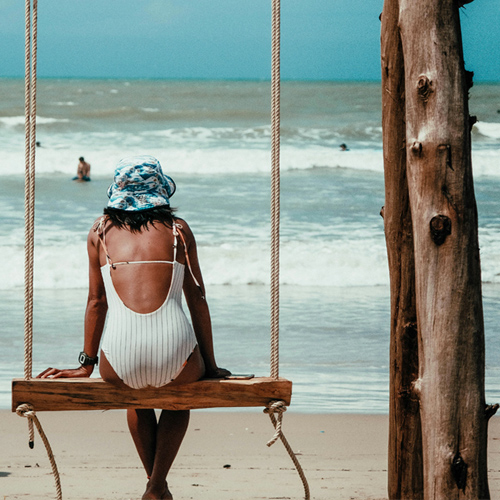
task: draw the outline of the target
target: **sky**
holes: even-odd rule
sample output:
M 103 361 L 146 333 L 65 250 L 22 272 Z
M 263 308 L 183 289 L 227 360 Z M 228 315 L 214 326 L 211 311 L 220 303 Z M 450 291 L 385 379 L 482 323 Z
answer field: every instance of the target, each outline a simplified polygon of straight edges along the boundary
M 268 79 L 270 75 L 270 34 L 271 0 L 87 0 L 78 2 L 65 0 L 39 0 L 38 73 L 40 77 L 257 79 Z M 380 16 L 384 0 L 282 0 L 281 74 L 283 79 L 342 80 L 380 80 Z M 500 0 L 476 0 L 461 10 L 466 68 L 475 72 L 475 81 L 500 81 Z M 22 77 L 24 73 L 24 3 L 20 0 L 0 0 L 0 77 Z

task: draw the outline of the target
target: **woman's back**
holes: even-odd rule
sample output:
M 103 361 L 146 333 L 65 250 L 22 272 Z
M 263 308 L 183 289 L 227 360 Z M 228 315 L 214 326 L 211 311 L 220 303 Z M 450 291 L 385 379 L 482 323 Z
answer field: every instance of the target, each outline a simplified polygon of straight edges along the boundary
M 196 346 L 196 339 L 192 328 L 182 310 L 181 299 L 184 277 L 184 265 L 178 261 L 184 250 L 180 245 L 177 226 L 167 227 L 163 223 L 138 232 L 114 226 L 105 227 L 100 237 L 101 245 L 99 256 L 109 309 L 108 319 L 103 337 L 102 348 L 107 360 L 126 385 L 135 388 L 150 386 L 159 387 L 171 382 L 183 367 Z
M 113 224 L 107 224 L 102 236 L 111 264 L 110 273 L 115 290 L 125 305 L 133 311 L 143 314 L 157 310 L 164 302 L 167 296 L 171 285 L 174 259 L 181 264 L 185 264 L 185 255 L 182 240 L 173 234 L 173 228 L 160 223 L 156 223 L 139 232 L 133 232 L 125 228 L 120 228 Z M 99 256 L 101 266 L 105 266 L 108 262 L 105 248 L 101 245 Z M 174 248 L 174 240 L 177 245 L 177 252 Z M 128 261 L 131 264 L 121 264 Z

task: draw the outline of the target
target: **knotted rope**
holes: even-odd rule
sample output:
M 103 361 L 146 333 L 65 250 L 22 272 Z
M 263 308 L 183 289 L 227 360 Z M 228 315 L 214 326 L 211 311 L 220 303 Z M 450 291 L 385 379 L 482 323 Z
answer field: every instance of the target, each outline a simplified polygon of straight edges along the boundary
M 33 322 L 34 241 L 35 197 L 35 160 L 36 138 L 36 97 L 37 67 L 37 38 L 38 4 L 37 0 L 26 0 L 25 5 L 25 292 L 24 296 L 25 300 L 24 341 L 24 377 L 26 381 L 32 378 Z M 60 479 L 54 456 L 47 438 L 32 406 L 24 403 L 16 409 L 16 414 L 28 418 L 29 438 L 29 445 L 32 449 L 34 445 L 34 423 L 37 428 L 48 454 L 55 480 L 58 500 L 62 499 Z
M 34 261 L 34 225 L 35 175 L 34 168 L 35 164 L 36 130 L 36 83 L 37 41 L 37 0 L 34 0 L 33 9 L 33 24 L 31 18 L 31 0 L 26 0 L 25 11 L 25 142 L 25 289 L 24 344 L 24 378 L 28 381 L 32 376 L 33 315 L 33 283 Z M 28 423 L 29 431 L 29 444 L 32 449 L 34 443 L 34 433 L 33 424 L 30 419 Z
M 28 404 L 22 404 L 17 407 L 16 412 L 20 416 L 28 418 L 28 421 L 34 423 L 45 446 L 50 462 L 53 474 L 56 482 L 57 500 L 62 500 L 62 493 L 59 474 L 53 453 L 49 442 L 47 438 L 32 406 Z
M 271 251 L 270 298 L 271 320 L 270 325 L 271 345 L 270 366 L 271 378 L 279 380 L 279 260 L 280 238 L 280 0 L 272 0 L 272 59 L 271 82 Z M 263 412 L 268 414 L 275 428 L 275 433 L 272 439 L 266 445 L 271 446 L 280 438 L 294 464 L 304 486 L 305 499 L 309 500 L 310 494 L 308 483 L 302 468 L 295 454 L 291 448 L 282 431 L 282 423 L 283 413 L 287 410 L 284 401 L 272 401 Z M 274 413 L 278 413 L 278 418 L 275 417 Z
M 282 417 L 287 408 L 283 401 L 273 401 L 264 409 L 264 413 L 269 414 L 272 423 L 275 428 L 275 433 L 272 439 L 268 441 L 267 446 L 272 446 L 280 438 L 291 459 L 294 464 L 302 482 L 304 489 L 304 496 L 305 500 L 310 500 L 310 492 L 308 483 L 301 465 L 291 447 L 285 437 L 282 431 Z M 278 413 L 278 418 L 275 417 L 274 413 Z
M 264 413 L 269 414 L 275 428 L 275 433 L 272 439 L 267 442 L 268 447 L 272 446 L 277 440 L 283 436 L 282 429 L 282 422 L 283 414 L 287 409 L 287 408 L 284 402 L 279 400 L 270 402 L 266 408 L 264 409 Z M 273 413 L 278 413 L 278 418 L 277 420 Z

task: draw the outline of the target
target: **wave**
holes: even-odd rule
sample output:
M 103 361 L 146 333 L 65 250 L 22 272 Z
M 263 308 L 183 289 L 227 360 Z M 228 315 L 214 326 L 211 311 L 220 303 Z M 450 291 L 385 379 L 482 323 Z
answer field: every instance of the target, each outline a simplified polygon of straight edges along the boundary
M 388 283 L 384 241 L 377 243 L 368 240 L 328 242 L 317 244 L 314 262 L 310 261 L 310 244 L 306 242 L 286 242 L 282 245 L 280 269 L 281 273 L 280 281 L 283 285 L 306 286 L 365 286 L 384 285 Z M 226 243 L 216 246 L 200 245 L 198 250 L 203 269 L 204 279 L 207 285 L 268 285 L 270 281 L 269 252 L 265 245 L 258 243 Z M 38 245 L 35 250 L 35 262 L 34 287 L 41 289 L 59 289 L 86 288 L 88 284 L 88 270 L 85 241 L 79 243 Z M 0 283 L 0 289 L 16 289 L 24 286 L 23 249 L 21 245 L 0 246 L 1 264 L 0 274 L 4 277 Z
M 124 156 L 147 152 L 158 157 L 171 173 L 194 174 L 206 173 L 217 174 L 264 173 L 270 172 L 270 129 L 268 125 L 247 127 L 219 126 L 180 127 L 144 129 L 136 122 L 131 130 L 81 130 L 80 121 L 54 117 L 38 117 L 38 139 L 42 145 L 36 152 L 38 173 L 73 175 L 78 157 L 83 155 L 92 165 L 93 177 L 109 178 L 117 161 Z M 295 127 L 283 125 L 281 131 L 281 170 L 307 170 L 317 168 L 342 168 L 383 172 L 382 132 L 380 127 L 368 121 L 363 122 L 336 124 L 329 127 Z M 473 168 L 476 176 L 500 176 L 498 165 L 500 158 L 498 142 L 500 131 L 500 123 L 481 122 L 474 125 L 473 158 Z M 24 116 L 0 117 L 0 127 L 6 128 L 2 157 L 0 161 L 0 177 L 24 170 Z M 149 116 L 157 116 L 157 108 L 144 108 L 143 112 Z M 340 143 L 347 143 L 349 151 L 340 151 Z
M 500 123 L 482 122 L 477 122 L 472 129 L 476 131 L 480 134 L 485 137 L 496 139 L 500 139 Z
M 83 155 L 92 165 L 92 177 L 110 179 L 115 165 L 119 159 L 129 155 L 146 152 L 159 158 L 162 164 L 169 173 L 187 175 L 206 174 L 225 175 L 270 173 L 271 167 L 271 155 L 269 149 L 244 147 L 234 148 L 229 147 L 207 148 L 155 147 L 145 148 L 137 145 L 136 141 L 131 140 L 126 144 L 117 143 L 104 149 L 97 150 L 75 145 L 71 148 L 51 149 L 45 147 L 37 148 L 36 159 L 36 174 L 47 175 L 60 174 L 73 177 L 76 168 L 78 157 Z M 336 149 L 319 146 L 308 148 L 283 145 L 281 149 L 280 167 L 283 172 L 294 170 L 308 170 L 320 168 L 333 169 L 338 168 L 383 173 L 383 150 L 367 148 L 342 152 Z M 500 177 L 500 149 L 474 150 L 472 156 L 474 176 L 479 177 L 483 176 Z M 0 160 L 0 176 L 22 175 L 24 168 L 24 153 L 20 148 L 16 151 L 4 151 Z
M 17 128 L 24 127 L 25 123 L 25 116 L 13 116 L 11 117 L 0 117 L 0 124 L 10 128 Z M 37 125 L 44 125 L 58 123 L 67 123 L 71 121 L 66 118 L 56 118 L 36 116 L 36 121 Z
M 389 282 L 385 242 L 382 235 L 375 237 L 317 241 L 313 260 L 309 242 L 285 241 L 281 244 L 280 259 L 280 283 L 285 286 L 340 287 L 373 286 L 386 286 Z M 265 243 L 247 242 L 228 242 L 218 245 L 200 244 L 198 249 L 206 285 L 269 285 L 270 279 L 269 251 Z M 73 237 L 73 243 L 37 245 L 35 249 L 35 265 L 34 286 L 38 289 L 85 289 L 88 285 L 88 272 L 85 240 Z M 18 289 L 24 287 L 23 246 L 13 244 L 0 247 L 0 290 Z M 495 238 L 482 245 L 482 280 L 488 283 L 500 283 L 500 241 Z
M 42 141 L 42 146 L 36 150 L 36 172 L 43 175 L 62 174 L 69 176 L 74 175 L 79 156 L 84 156 L 92 165 L 92 177 L 110 179 L 118 160 L 126 156 L 146 151 L 159 159 L 166 170 L 173 174 L 191 175 L 198 174 L 232 174 L 269 173 L 271 168 L 271 155 L 269 149 L 244 147 L 234 148 L 229 147 L 207 148 L 156 147 L 146 148 L 137 145 L 136 141 L 132 140 L 126 144 L 116 143 L 102 150 L 90 150 L 84 147 L 74 146 L 70 149 L 49 149 Z M 280 164 L 282 171 L 297 170 L 307 170 L 317 168 L 345 168 L 383 172 L 382 152 L 368 149 L 343 152 L 326 147 L 315 147 L 305 148 L 284 145 L 281 150 Z M 24 170 L 24 153 L 20 147 L 17 151 L 5 151 L 0 160 L 0 176 L 17 174 L 21 175 Z

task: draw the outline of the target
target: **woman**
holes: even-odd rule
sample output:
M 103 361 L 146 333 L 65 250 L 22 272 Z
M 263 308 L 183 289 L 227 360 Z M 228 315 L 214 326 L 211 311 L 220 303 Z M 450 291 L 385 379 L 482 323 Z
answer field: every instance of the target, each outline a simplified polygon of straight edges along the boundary
M 210 315 L 206 301 L 194 236 L 185 220 L 174 217 L 169 200 L 175 191 L 175 182 L 163 173 L 159 161 L 150 155 L 122 159 L 116 167 L 114 181 L 108 190 L 109 203 L 102 216 L 94 224 L 88 235 L 89 277 L 89 294 L 85 317 L 84 351 L 80 355 L 80 368 L 67 370 L 49 368 L 40 374 L 40 378 L 89 377 L 98 361 L 98 350 L 101 343 L 99 369 L 103 379 L 119 387 L 143 388 L 194 382 L 202 377 L 221 378 L 231 374 L 228 370 L 218 368 L 214 356 Z M 143 499 L 172 499 L 165 480 L 187 430 L 189 411 L 162 410 L 158 423 L 153 409 L 128 410 L 127 415 L 129 429 L 149 479 Z M 181 305 L 182 290 L 185 296 L 193 326 L 189 324 Z M 108 317 L 105 331 L 104 326 L 107 312 Z

